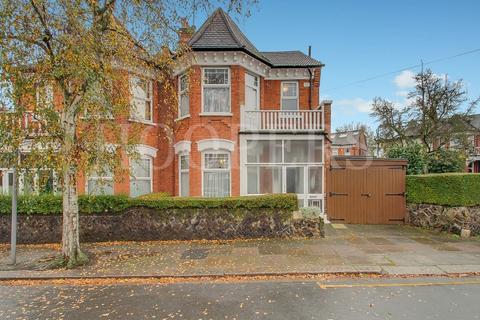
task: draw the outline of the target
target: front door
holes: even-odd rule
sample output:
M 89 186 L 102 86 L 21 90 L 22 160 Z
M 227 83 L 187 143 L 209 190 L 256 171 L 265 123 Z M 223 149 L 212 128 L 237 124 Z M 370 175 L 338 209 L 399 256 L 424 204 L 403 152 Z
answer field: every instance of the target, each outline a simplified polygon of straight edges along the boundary
M 305 206 L 306 191 L 305 186 L 305 178 L 306 166 L 286 166 L 285 169 L 285 186 L 284 190 L 288 193 L 293 193 L 297 194 L 298 199 L 299 203 L 299 206 Z

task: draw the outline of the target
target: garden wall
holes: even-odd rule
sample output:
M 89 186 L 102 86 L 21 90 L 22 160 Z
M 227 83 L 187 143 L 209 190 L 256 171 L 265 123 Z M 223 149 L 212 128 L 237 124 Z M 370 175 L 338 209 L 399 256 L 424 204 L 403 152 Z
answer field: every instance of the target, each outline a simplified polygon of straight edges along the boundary
M 113 212 L 109 210 L 102 212 L 104 208 L 111 208 L 112 203 L 119 205 L 119 198 L 98 198 L 89 202 L 83 198 L 83 212 L 80 216 L 80 238 L 83 242 L 129 240 L 174 240 L 259 238 L 290 237 L 304 237 L 323 236 L 323 220 L 318 218 L 304 217 L 300 214 L 295 214 L 297 201 L 295 196 L 277 196 L 228 198 L 225 202 L 218 199 L 179 199 L 181 198 L 134 201 L 130 204 L 126 201 L 121 212 Z M 47 214 L 46 205 L 34 205 L 35 211 L 27 214 L 18 214 L 18 243 L 49 243 L 61 241 L 62 217 L 60 213 Z M 10 241 L 11 216 L 5 211 L 0 217 L 0 242 L 5 243 Z M 52 203 L 58 200 L 48 199 Z M 44 198 L 41 203 L 47 203 Z
M 460 234 L 461 229 L 467 229 L 471 231 L 471 235 L 480 235 L 480 206 L 470 207 L 453 207 L 425 204 L 408 204 L 407 208 L 410 224 L 414 226 L 438 229 L 444 231 Z
M 429 175 L 419 175 L 407 176 L 407 207 L 410 224 L 416 226 L 429 228 L 433 228 L 453 233 L 460 234 L 461 229 L 467 229 L 471 231 L 471 235 L 480 235 L 480 174 L 431 174 Z

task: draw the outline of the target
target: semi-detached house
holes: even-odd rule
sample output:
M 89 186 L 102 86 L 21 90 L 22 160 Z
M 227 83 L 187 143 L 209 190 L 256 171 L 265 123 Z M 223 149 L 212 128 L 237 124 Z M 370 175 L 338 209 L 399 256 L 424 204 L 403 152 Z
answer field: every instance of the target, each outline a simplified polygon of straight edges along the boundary
M 261 52 L 252 44 L 235 23 L 223 10 L 217 9 L 195 33 L 188 33 L 188 27 L 181 38 L 191 47 L 191 59 L 175 72 L 173 80 L 178 87 L 178 106 L 165 105 L 161 96 L 161 86 L 141 75 L 130 75 L 133 115 L 127 122 L 137 121 L 145 125 L 141 143 L 137 148 L 141 159 L 135 160 L 125 159 L 123 165 L 130 168 L 130 174 L 117 181 L 111 176 L 98 177 L 91 173 L 78 178 L 78 189 L 80 193 L 126 194 L 133 196 L 154 192 L 167 192 L 176 196 L 194 196 L 219 197 L 273 193 L 297 193 L 300 206 L 317 206 L 323 209 L 325 192 L 325 169 L 330 163 L 330 143 L 327 137 L 330 127 L 330 101 L 320 102 L 320 78 L 323 64 L 310 56 L 298 51 Z M 11 169 L 0 167 L 0 192 L 9 192 L 11 185 Z M 177 111 L 168 138 L 164 129 L 168 112 L 173 109 Z M 20 186 L 25 190 L 34 186 L 27 187 L 24 180 Z M 98 188 L 99 179 L 104 183 Z M 52 185 L 56 176 L 52 173 Z
M 214 197 L 276 193 L 296 193 L 302 206 L 323 206 L 325 187 L 325 167 L 329 162 L 329 144 L 325 134 L 330 131 L 330 102 L 319 103 L 319 98 L 322 63 L 299 51 L 261 52 L 251 43 L 234 22 L 223 10 L 217 9 L 188 41 L 193 56 L 192 63 L 176 73 L 179 89 L 179 110 L 175 128 L 174 152 L 176 156 L 174 168 L 175 174 L 172 193 L 182 196 L 201 196 Z

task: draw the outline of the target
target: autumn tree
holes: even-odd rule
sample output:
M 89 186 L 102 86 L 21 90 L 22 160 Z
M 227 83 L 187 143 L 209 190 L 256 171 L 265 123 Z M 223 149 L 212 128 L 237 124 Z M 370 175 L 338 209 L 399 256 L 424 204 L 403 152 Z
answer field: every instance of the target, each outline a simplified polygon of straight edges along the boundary
M 392 102 L 382 98 L 375 98 L 373 102 L 372 115 L 378 123 L 378 138 L 383 145 L 395 144 L 404 145 L 414 141 L 418 142 L 430 153 L 443 148 L 454 141 L 460 144 L 466 143 L 466 133 L 471 129 L 469 117 L 479 102 L 480 98 L 469 101 L 462 81 L 450 81 L 445 77 L 441 77 L 428 70 L 415 75 L 415 88 L 407 96 L 407 105 L 401 107 Z
M 160 84 L 164 96 L 174 96 L 169 80 L 174 67 L 188 56 L 188 47 L 178 43 L 178 32 L 183 17 L 190 17 L 198 10 L 212 10 L 213 6 L 222 5 L 238 14 L 245 14 L 253 0 L 214 1 L 210 0 L 56 0 L 0 0 L 0 80 L 4 112 L 0 117 L 0 160 L 12 166 L 18 160 L 15 156 L 17 150 L 23 151 L 21 165 L 25 168 L 53 168 L 60 177 L 63 207 L 62 253 L 67 266 L 74 266 L 86 258 L 80 248 L 79 231 L 78 198 L 76 180 L 79 173 L 94 170 L 124 170 L 121 166 L 122 155 L 135 153 L 135 146 L 142 128 L 141 124 L 125 124 L 130 115 L 130 100 L 128 74 L 135 73 L 147 77 Z M 23 121 L 26 115 L 33 116 L 35 125 L 26 128 Z

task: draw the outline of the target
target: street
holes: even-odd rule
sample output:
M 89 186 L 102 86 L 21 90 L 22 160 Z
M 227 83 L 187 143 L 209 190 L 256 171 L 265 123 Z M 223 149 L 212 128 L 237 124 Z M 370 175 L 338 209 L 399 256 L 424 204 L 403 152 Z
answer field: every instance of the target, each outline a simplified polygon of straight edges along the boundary
M 480 277 L 458 278 L 439 277 L 441 278 L 416 278 L 338 279 L 326 281 L 303 281 L 293 280 L 233 282 L 204 282 L 164 284 L 65 285 L 0 286 L 0 319 L 180 319 L 381 319 L 480 319 Z

